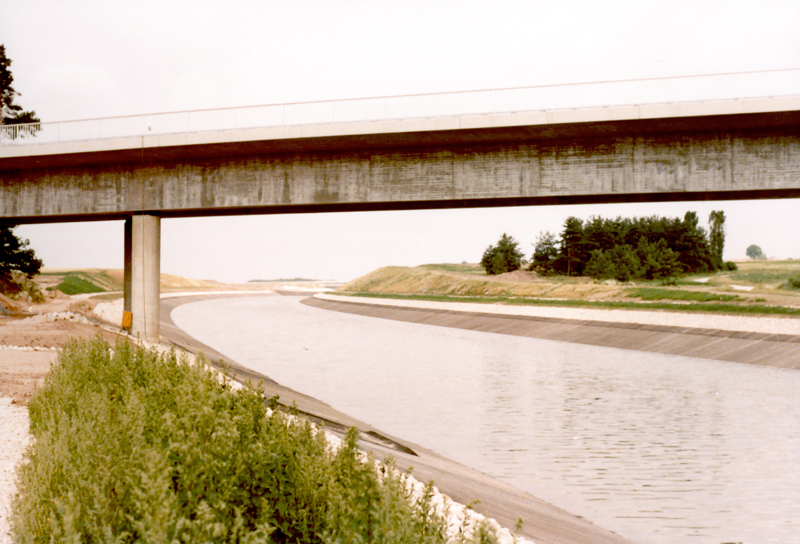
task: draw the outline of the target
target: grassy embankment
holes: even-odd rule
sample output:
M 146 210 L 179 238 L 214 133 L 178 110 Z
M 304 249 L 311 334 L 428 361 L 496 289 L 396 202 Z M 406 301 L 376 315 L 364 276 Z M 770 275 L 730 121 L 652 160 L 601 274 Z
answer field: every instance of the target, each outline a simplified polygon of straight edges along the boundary
M 487 276 L 480 266 L 466 264 L 435 264 L 416 267 L 384 267 L 342 286 L 337 293 L 360 296 L 441 301 L 569 306 L 626 309 L 669 310 L 703 312 L 800 316 L 800 261 L 755 261 L 739 263 L 739 270 L 702 276 L 686 276 L 668 286 L 656 280 L 622 284 L 601 282 L 583 277 L 546 277 L 512 278 L 500 276 Z
M 88 293 L 118 293 L 105 296 L 100 294 L 100 298 L 119 298 L 123 289 L 123 270 L 117 269 L 71 269 L 67 270 L 55 269 L 44 269 L 35 279 L 42 289 L 50 291 L 57 290 L 68 295 Z M 210 280 L 200 280 L 167 274 L 161 274 L 161 291 L 225 289 L 226 284 Z
M 44 291 L 52 291 L 56 290 L 68 295 L 98 293 L 97 299 L 110 300 L 122 297 L 123 283 L 123 270 L 119 269 L 46 269 L 39 274 L 34 279 L 37 285 Z M 168 274 L 160 274 L 160 288 L 162 292 L 176 291 L 241 290 L 264 290 L 276 287 L 281 287 L 285 284 L 306 283 L 317 281 L 301 278 L 294 278 L 267 280 L 253 280 L 245 284 L 228 284 L 212 280 L 205 280 L 189 278 Z
M 305 542 L 373 542 L 444 543 L 445 523 L 431 503 L 431 485 L 413 495 L 404 474 L 363 459 L 356 446 L 357 432 L 350 431 L 339 450 L 329 445 L 324 434 L 306 420 L 267 409 L 261 392 L 252 388 L 233 389 L 201 365 L 186 365 L 173 354 L 161 355 L 120 341 L 113 350 L 99 339 L 89 343 L 73 343 L 62 351 L 45 384 L 30 403 L 31 431 L 35 438 L 27 461 L 19 469 L 19 494 L 13 505 L 14 542 Z M 492 542 L 487 524 L 481 524 L 482 535 Z

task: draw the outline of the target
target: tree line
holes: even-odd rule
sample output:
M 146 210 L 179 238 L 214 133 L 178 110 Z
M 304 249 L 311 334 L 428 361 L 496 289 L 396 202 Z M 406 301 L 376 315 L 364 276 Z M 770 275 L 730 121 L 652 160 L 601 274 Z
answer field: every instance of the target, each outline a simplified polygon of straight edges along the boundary
M 529 268 L 543 275 L 591 276 L 600 279 L 611 278 L 621 281 L 675 277 L 682 274 L 707 273 L 725 269 L 732 270 L 736 268 L 734 263 L 724 262 L 722 258 L 725 234 L 725 216 L 723 211 L 712 211 L 709 217 L 709 232 L 701 227 L 696 212 L 688 211 L 683 219 L 658 217 L 604 219 L 600 217 L 592 217 L 585 221 L 573 216 L 565 221 L 560 237 L 548 232 L 541 233 L 536 241 Z M 516 270 L 524 266 L 524 256 L 514 238 L 504 233 L 497 245 L 487 247 L 480 262 L 489 275 Z

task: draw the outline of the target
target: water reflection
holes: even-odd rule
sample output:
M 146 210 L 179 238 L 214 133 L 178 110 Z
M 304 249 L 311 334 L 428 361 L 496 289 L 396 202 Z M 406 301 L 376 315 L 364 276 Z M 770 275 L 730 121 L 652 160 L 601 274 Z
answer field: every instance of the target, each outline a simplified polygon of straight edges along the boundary
M 199 302 L 177 308 L 172 315 L 178 326 L 232 358 L 286 385 L 316 397 L 391 434 L 401 436 L 509 482 L 601 526 L 641 543 L 800 542 L 800 372 L 441 328 L 337 313 L 302 306 L 295 298 L 257 297 Z

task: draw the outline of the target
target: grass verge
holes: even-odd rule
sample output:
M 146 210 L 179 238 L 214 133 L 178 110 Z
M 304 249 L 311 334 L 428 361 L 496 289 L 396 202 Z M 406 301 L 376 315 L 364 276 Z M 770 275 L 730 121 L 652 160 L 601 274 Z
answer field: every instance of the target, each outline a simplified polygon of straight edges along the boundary
M 343 292 L 331 292 L 335 295 L 393 299 L 418 300 L 445 302 L 467 302 L 489 304 L 501 303 L 505 304 L 573 307 L 583 307 L 607 309 L 650 310 L 666 310 L 684 312 L 698 312 L 755 315 L 777 315 L 800 316 L 800 309 L 756 304 L 748 305 L 717 303 L 697 303 L 679 304 L 664 302 L 644 302 L 569 300 L 511 297 L 456 296 L 446 295 L 416 295 L 358 292 Z
M 404 476 L 384 466 L 364 462 L 356 447 L 357 433 L 351 430 L 340 449 L 330 448 L 323 433 L 303 419 L 267 410 L 261 392 L 247 388 L 235 391 L 202 365 L 186 365 L 174 354 L 163 355 L 121 342 L 112 349 L 99 338 L 91 342 L 71 342 L 61 353 L 46 382 L 30 403 L 31 431 L 36 438 L 18 472 L 19 492 L 13 503 L 12 528 L 15 542 L 176 542 L 285 543 L 373 542 L 444 543 L 444 522 L 431 505 L 431 488 L 412 498 Z
M 89 293 L 95 293 L 104 292 L 104 290 L 93 283 L 77 275 L 67 275 L 55 288 L 67 295 L 71 295 Z
M 719 301 L 737 301 L 742 299 L 737 295 L 720 294 L 701 291 L 689 291 L 673 289 L 645 288 L 628 289 L 627 297 L 632 298 L 639 298 L 646 301 L 663 300 L 690 301 L 700 302 Z

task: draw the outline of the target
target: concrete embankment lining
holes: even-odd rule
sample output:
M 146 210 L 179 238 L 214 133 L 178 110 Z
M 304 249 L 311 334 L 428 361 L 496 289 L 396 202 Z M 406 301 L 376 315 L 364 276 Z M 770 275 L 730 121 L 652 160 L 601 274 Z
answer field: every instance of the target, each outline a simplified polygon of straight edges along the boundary
M 630 544 L 630 541 L 485 474 L 450 460 L 420 446 L 386 434 L 329 406 L 319 400 L 282 386 L 269 378 L 240 365 L 188 335 L 176 326 L 170 316 L 171 310 L 182 304 L 227 296 L 221 294 L 208 296 L 196 295 L 161 300 L 161 334 L 168 340 L 192 353 L 202 352 L 213 362 L 225 361 L 234 376 L 240 380 L 262 381 L 266 396 L 279 395 L 281 403 L 287 406 L 295 405 L 298 411 L 321 423 L 334 432 L 343 432 L 353 426 L 361 431 L 363 449 L 372 451 L 379 460 L 391 456 L 401 471 L 413 466 L 413 475 L 419 480 L 425 482 L 432 480 L 440 491 L 455 501 L 466 505 L 477 498 L 481 501 L 474 510 L 496 520 L 505 527 L 513 527 L 520 516 L 524 521 L 523 536 L 539 544 Z
M 330 310 L 389 319 L 456 328 L 584 344 L 742 363 L 800 369 L 800 319 L 792 318 L 738 316 L 681 312 L 582 309 L 559 307 L 439 302 L 320 294 L 302 302 L 308 305 Z

